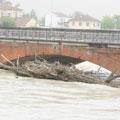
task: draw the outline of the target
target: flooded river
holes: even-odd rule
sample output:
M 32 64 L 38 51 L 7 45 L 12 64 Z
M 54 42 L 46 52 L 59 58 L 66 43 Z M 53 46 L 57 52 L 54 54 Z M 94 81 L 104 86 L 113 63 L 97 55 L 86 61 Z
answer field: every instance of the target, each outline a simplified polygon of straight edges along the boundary
M 0 120 L 120 120 L 120 88 L 114 88 L 106 86 L 100 85 L 92 85 L 81 83 L 74 82 L 70 83 L 71 82 L 66 82 L 50 80 L 42 80 L 31 78 L 16 77 L 14 74 L 6 71 L 0 70 Z

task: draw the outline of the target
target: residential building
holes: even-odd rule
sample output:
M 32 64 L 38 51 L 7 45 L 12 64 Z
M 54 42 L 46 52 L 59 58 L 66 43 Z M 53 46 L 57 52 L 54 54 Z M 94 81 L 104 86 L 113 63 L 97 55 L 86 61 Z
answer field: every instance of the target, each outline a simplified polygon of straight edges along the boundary
M 51 13 L 46 15 L 45 18 L 45 27 L 49 27 L 62 28 L 78 29 L 100 29 L 101 27 L 101 22 L 97 19 L 88 15 L 86 15 L 80 12 L 76 12 L 72 15 L 70 16 L 63 14 L 65 13 L 57 12 L 53 12 Z
M 0 3 L 0 17 L 8 17 L 15 18 L 22 17 L 24 13 L 23 14 L 23 10 L 19 8 L 19 5 L 17 5 L 13 6 L 11 2 L 3 2 L 5 3 Z
M 71 19 L 68 20 L 67 25 L 68 28 L 79 29 L 100 29 L 101 28 L 101 24 L 100 21 L 95 18 L 88 15 L 83 14 L 79 12 L 78 12 L 74 13 L 74 14 Z
M 62 28 L 66 27 L 65 24 L 65 23 L 71 18 L 63 13 L 59 12 L 53 12 L 51 13 L 50 13 L 46 15 L 45 16 L 45 27 L 57 27 L 55 28 L 60 27 L 61 28 L 62 26 Z
M 37 20 L 36 20 L 33 18 L 27 16 L 25 17 L 26 16 L 18 18 L 16 20 L 16 27 L 39 27 Z

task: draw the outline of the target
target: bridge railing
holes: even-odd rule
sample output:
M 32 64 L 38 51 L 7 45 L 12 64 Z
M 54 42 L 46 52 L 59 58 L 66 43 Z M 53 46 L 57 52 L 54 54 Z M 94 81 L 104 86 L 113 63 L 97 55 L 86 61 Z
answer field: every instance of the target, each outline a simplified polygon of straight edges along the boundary
M 86 43 L 90 43 L 107 44 L 120 44 L 120 31 L 116 30 L 86 30 L 66 29 L 48 28 L 0 28 L 0 39 L 11 40 L 27 40 L 48 41 L 58 41 L 71 42 Z

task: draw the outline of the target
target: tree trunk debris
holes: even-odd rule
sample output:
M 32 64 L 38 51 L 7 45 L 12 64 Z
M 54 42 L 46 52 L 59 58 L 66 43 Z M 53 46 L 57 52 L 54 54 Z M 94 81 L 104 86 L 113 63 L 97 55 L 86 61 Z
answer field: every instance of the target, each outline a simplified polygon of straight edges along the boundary
M 11 71 L 15 73 L 20 76 L 32 77 L 37 78 L 50 79 L 66 81 L 71 82 L 81 82 L 93 84 L 101 84 L 110 86 L 115 87 L 120 87 L 120 83 L 118 80 L 115 84 L 113 80 L 118 77 L 120 77 L 116 75 L 115 77 L 115 71 L 112 72 L 109 77 L 105 80 L 101 80 L 92 75 L 92 76 L 84 72 L 77 69 L 76 69 L 74 65 L 70 66 L 66 65 L 66 66 L 59 63 L 60 62 L 48 63 L 47 61 L 43 60 L 42 61 L 40 60 L 31 61 L 27 61 L 21 64 L 19 62 L 19 56 L 17 62 L 16 60 L 16 65 L 11 62 L 12 61 L 6 60 L 9 61 L 10 65 L 5 65 L 7 64 L 0 63 L 0 69 L 10 70 Z

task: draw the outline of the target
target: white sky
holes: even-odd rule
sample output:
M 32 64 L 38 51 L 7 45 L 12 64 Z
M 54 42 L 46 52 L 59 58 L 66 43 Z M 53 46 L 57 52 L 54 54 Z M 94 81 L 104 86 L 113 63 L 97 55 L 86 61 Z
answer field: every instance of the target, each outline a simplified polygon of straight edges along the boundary
M 21 7 L 26 11 L 24 12 L 28 12 L 32 9 L 36 10 L 34 11 L 39 15 L 37 16 L 41 16 L 51 11 L 58 11 L 63 12 L 68 14 L 69 13 L 73 13 L 75 11 L 80 11 L 86 14 L 88 14 L 95 17 L 100 18 L 105 15 L 107 15 L 120 14 L 120 0 L 10 0 L 11 2 L 20 3 Z

